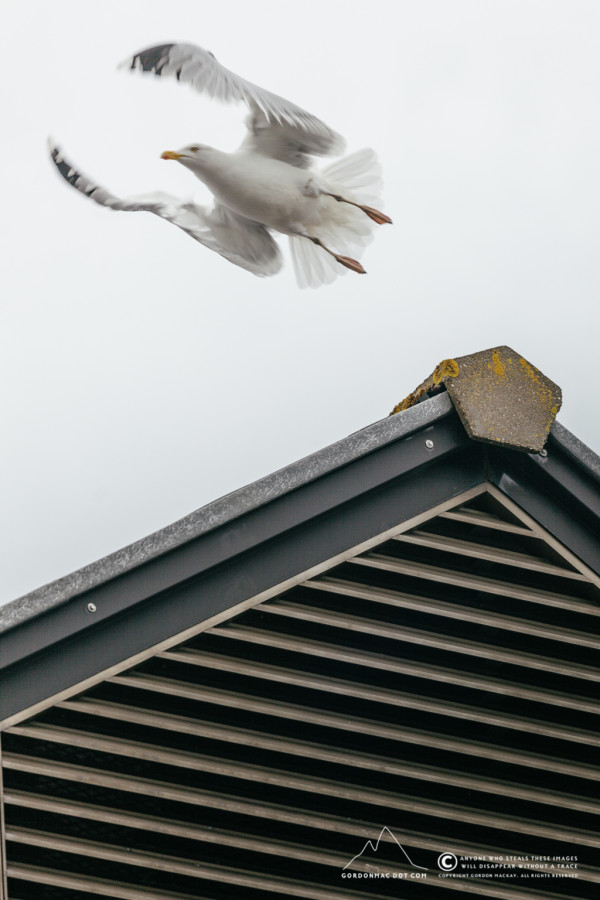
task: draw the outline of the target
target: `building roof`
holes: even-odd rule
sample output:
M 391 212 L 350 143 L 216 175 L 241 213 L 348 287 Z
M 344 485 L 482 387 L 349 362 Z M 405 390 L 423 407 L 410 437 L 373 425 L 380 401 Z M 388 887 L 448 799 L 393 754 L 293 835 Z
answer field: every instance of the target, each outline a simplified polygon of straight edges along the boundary
M 147 898 L 391 898 L 389 877 L 403 877 L 408 894 L 430 887 L 437 898 L 441 887 L 506 898 L 566 895 L 550 860 L 572 854 L 577 860 L 577 896 L 592 898 L 599 879 L 591 848 L 600 805 L 596 801 L 598 623 L 600 622 L 600 461 L 557 423 L 541 453 L 469 437 L 448 393 L 427 400 L 200 510 L 158 534 L 32 594 L 0 635 L 3 841 L 6 893 L 49 900 L 90 895 Z M 533 860 L 534 869 L 516 882 L 445 879 L 454 862 L 501 857 Z M 365 883 L 345 879 L 377 874 L 382 880 Z M 423 873 L 425 888 L 408 879 Z
M 381 532 L 485 481 L 495 485 L 583 561 L 591 571 L 600 576 L 600 458 L 555 421 L 546 448 L 540 453 L 527 453 L 477 442 L 469 438 L 445 390 L 403 412 L 373 424 L 324 449 L 201 508 L 173 524 L 90 565 L 34 591 L 0 609 L 0 663 L 6 676 L 27 687 L 20 700 L 5 690 L 0 721 L 22 706 L 104 669 L 191 628 L 210 617 L 235 610 L 241 602 L 264 593 Z M 244 571 L 234 591 L 220 579 L 224 563 L 232 571 L 238 563 Z M 347 527 L 344 508 L 358 509 L 365 506 L 360 526 Z M 203 578 L 208 585 L 201 608 L 188 586 Z M 323 533 L 320 547 L 314 535 Z
M 0 633 L 16 626 L 91 589 L 180 546 L 258 507 L 266 504 L 376 449 L 420 430 L 452 412 L 454 408 L 446 391 L 396 415 L 387 417 L 277 471 L 205 505 L 173 523 L 129 545 L 0 607 Z M 557 421 L 552 428 L 550 445 L 560 449 L 584 475 L 600 483 L 600 457 Z
M 444 393 L 399 415 L 387 417 L 337 442 L 202 507 L 173 523 L 68 575 L 47 584 L 7 604 L 0 608 L 0 632 L 17 625 L 92 588 L 147 562 L 284 495 L 374 450 L 424 427 L 451 412 L 452 406 L 448 395 Z

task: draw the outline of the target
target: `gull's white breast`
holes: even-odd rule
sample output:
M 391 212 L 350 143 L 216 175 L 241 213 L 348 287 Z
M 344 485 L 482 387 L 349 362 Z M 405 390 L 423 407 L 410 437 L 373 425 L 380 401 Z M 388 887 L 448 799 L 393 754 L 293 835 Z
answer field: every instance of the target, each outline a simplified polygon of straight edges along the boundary
M 284 234 L 305 233 L 305 229 L 320 219 L 329 198 L 320 195 L 315 183 L 315 174 L 280 161 L 254 153 L 238 152 L 231 154 L 219 154 L 218 158 L 211 159 L 210 163 L 199 176 L 209 188 L 220 203 L 238 214 Z

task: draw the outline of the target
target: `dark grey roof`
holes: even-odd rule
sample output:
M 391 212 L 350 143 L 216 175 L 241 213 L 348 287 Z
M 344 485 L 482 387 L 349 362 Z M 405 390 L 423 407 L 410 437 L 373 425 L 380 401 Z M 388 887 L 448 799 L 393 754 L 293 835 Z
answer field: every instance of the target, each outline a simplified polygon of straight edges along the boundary
M 66 577 L 30 593 L 0 610 L 0 667 L 5 690 L 0 694 L 0 719 L 5 723 L 44 700 L 197 628 L 294 581 L 301 574 L 316 570 L 376 537 L 441 505 L 491 484 L 600 576 L 600 459 L 560 426 L 556 425 L 542 453 L 529 453 L 469 438 L 447 393 L 441 393 L 399 414 L 376 423 L 265 478 L 208 505 L 160 531 Z
M 339 441 L 265 477 L 208 504 L 174 523 L 80 569 L 33 591 L 7 604 L 0 608 L 0 632 L 13 627 L 144 563 L 287 493 L 386 444 L 411 433 L 448 414 L 453 408 L 447 392 L 431 398 L 400 414 L 383 419 Z
M 7 604 L 0 608 L 0 633 L 14 627 L 192 540 L 242 515 L 292 491 L 385 445 L 425 427 L 450 413 L 454 409 L 446 391 L 423 401 L 403 412 L 378 421 L 343 439 L 263 478 L 210 503 L 179 520 L 139 540 L 68 575 L 47 584 Z M 600 483 L 600 457 L 556 421 L 551 431 L 551 441 L 558 445 L 579 469 Z

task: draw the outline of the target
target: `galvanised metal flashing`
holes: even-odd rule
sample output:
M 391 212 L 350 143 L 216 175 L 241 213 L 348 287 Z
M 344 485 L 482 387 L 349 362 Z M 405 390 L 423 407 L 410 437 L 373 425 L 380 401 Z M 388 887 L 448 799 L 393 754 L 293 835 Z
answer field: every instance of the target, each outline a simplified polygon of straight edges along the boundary
M 13 721 L 16 715 L 209 620 L 240 608 L 244 601 L 261 596 L 361 544 L 460 495 L 491 482 L 600 576 L 600 492 L 593 454 L 560 427 L 543 454 L 527 454 L 474 442 L 467 436 L 446 393 L 381 422 L 200 510 L 183 520 L 67 578 L 36 591 L 2 611 L 4 634 L 0 634 L 1 722 Z
M 562 449 L 567 456 L 571 458 L 576 467 L 593 479 L 600 483 L 600 457 L 566 428 L 560 422 L 556 421 L 553 426 L 550 437 L 551 444 L 558 446 Z
M 0 633 L 16 626 L 141 565 L 225 524 L 381 447 L 405 437 L 425 427 L 454 410 L 447 394 L 443 394 L 420 404 L 400 415 L 383 419 L 313 454 L 204 506 L 176 522 L 70 574 L 37 589 L 5 605 L 0 608 Z

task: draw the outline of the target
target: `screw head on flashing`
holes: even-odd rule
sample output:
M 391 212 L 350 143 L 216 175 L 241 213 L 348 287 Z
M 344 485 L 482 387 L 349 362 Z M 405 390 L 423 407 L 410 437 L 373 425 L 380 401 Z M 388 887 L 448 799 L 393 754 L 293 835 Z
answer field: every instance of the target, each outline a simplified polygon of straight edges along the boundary
M 543 457 L 547 457 L 547 451 L 545 448 L 539 451 L 539 456 Z
M 97 607 L 96 606 L 93 602 L 91 602 L 87 604 L 87 611 L 91 613 L 97 612 L 96 611 Z
M 434 443 L 431 439 L 427 439 L 425 442 L 425 444 L 426 448 L 430 450 L 433 449 L 434 445 Z

